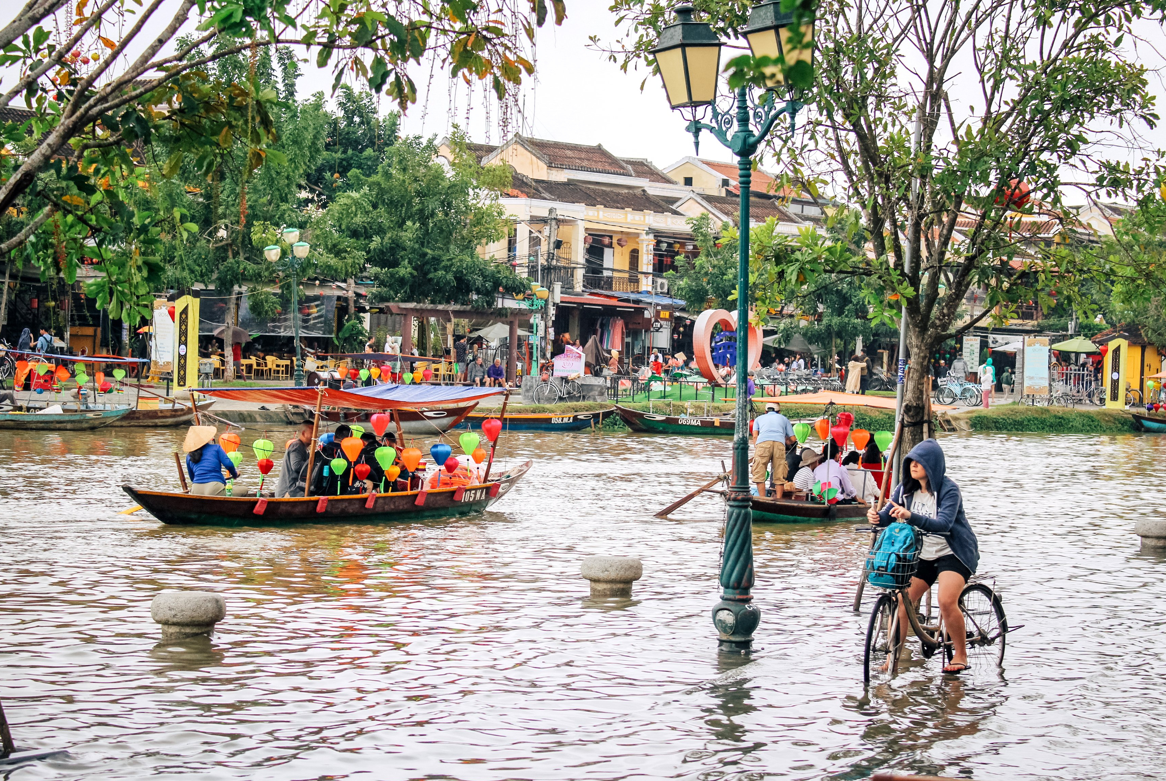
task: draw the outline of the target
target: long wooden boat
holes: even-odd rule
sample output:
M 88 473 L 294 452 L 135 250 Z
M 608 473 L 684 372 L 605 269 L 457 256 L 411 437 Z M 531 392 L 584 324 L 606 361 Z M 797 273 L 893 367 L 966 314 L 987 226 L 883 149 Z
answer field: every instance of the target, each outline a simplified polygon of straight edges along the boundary
M 437 517 L 454 517 L 483 511 L 506 495 L 531 468 L 532 462 L 526 461 L 486 484 L 427 490 L 376 494 L 370 506 L 369 495 L 271 499 L 261 500 L 255 497 L 200 496 L 177 492 L 149 491 L 126 485 L 122 488 L 135 502 L 160 521 L 169 525 L 266 526 L 300 523 L 337 523 L 411 521 Z
M 416 436 L 434 435 L 438 432 L 446 432 L 462 423 L 476 407 L 478 403 L 474 402 L 469 404 L 453 406 L 426 408 L 402 408 L 396 411 L 404 433 Z M 367 423 L 372 413 L 368 411 L 332 408 L 321 410 L 321 419 L 333 423 Z M 309 417 L 314 415 L 314 409 L 303 406 L 304 414 Z
M 188 424 L 193 420 L 194 411 L 190 406 L 175 403 L 171 405 L 161 405 L 156 409 L 131 409 L 129 414 L 110 425 L 120 427 L 168 427 Z M 197 406 L 200 412 L 206 411 L 214 405 L 215 401 L 200 401 Z
M 131 411 L 127 408 L 108 410 L 83 410 L 79 412 L 47 413 L 28 413 L 16 412 L 0 413 L 0 430 L 30 430 L 75 431 L 91 430 L 111 425 Z
M 702 417 L 694 416 L 679 416 L 637 411 L 616 404 L 615 410 L 632 431 L 649 433 L 687 435 L 733 436 L 735 423 L 734 415 Z
M 868 508 L 866 504 L 828 505 L 815 501 L 786 498 L 778 499 L 753 496 L 751 500 L 753 522 L 772 523 L 817 523 L 835 521 L 852 521 L 864 519 Z
M 593 412 L 563 413 L 509 413 L 502 417 L 504 431 L 541 431 L 570 432 L 593 429 L 599 427 L 603 421 L 615 413 L 614 407 Z M 473 412 L 459 425 L 473 429 L 479 429 L 482 421 L 491 417 L 498 417 L 485 412 Z
M 1131 413 L 1134 420 L 1135 428 L 1141 431 L 1151 433 L 1166 433 L 1166 417 L 1152 416 Z

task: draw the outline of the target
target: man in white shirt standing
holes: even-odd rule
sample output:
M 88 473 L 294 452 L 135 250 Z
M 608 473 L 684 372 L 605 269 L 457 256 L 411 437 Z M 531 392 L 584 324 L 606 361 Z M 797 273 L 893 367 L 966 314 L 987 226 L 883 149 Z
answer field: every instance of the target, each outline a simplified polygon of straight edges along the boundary
M 786 417 L 779 412 L 779 405 L 775 402 L 768 402 L 766 406 L 766 412 L 753 421 L 752 426 L 755 437 L 754 457 L 752 463 L 752 478 L 760 497 L 766 497 L 765 482 L 767 471 L 771 474 L 771 478 L 776 488 L 776 497 L 780 498 L 788 472 L 788 467 L 785 456 L 787 446 L 796 442 L 792 424 Z

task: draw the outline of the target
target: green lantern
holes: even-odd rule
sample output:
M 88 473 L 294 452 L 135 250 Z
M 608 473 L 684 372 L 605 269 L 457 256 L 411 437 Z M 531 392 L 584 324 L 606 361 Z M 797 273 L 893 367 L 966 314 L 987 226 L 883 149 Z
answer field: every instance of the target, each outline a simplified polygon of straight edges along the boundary
M 459 443 L 466 455 L 470 455 L 478 446 L 480 442 L 480 437 L 477 433 L 469 432 L 465 432 L 459 438 Z
M 796 439 L 799 444 L 804 444 L 808 438 L 811 431 L 811 426 L 807 423 L 802 422 L 794 425 L 793 429 Z
M 112 372 L 116 380 L 120 382 L 126 375 L 125 370 L 120 368 L 115 368 Z
M 366 381 L 369 378 L 370 374 L 368 369 L 361 369 L 359 372 L 359 376 L 362 381 Z
M 886 451 L 891 444 L 893 439 L 893 434 L 889 431 L 878 431 L 874 433 L 875 441 L 880 451 Z
M 263 439 L 258 439 L 253 444 L 253 450 L 258 461 L 266 458 L 270 458 L 274 449 L 273 443 L 269 440 Z
M 394 448 L 385 446 L 377 448 L 374 452 L 374 456 L 382 469 L 387 470 L 394 463 L 397 454 Z
M 237 470 L 243 458 L 242 453 L 236 450 L 226 454 Z

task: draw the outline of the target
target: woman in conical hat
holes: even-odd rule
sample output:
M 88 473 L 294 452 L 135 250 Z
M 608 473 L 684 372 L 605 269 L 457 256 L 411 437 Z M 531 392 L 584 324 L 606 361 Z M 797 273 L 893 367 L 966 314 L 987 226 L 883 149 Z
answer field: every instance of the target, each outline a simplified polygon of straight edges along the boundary
M 186 464 L 187 472 L 191 482 L 190 493 L 195 495 L 212 496 L 222 495 L 225 490 L 225 480 L 221 471 L 225 468 L 232 479 L 238 478 L 238 471 L 221 446 L 215 443 L 217 429 L 213 426 L 196 426 L 189 427 L 182 449 L 187 453 Z

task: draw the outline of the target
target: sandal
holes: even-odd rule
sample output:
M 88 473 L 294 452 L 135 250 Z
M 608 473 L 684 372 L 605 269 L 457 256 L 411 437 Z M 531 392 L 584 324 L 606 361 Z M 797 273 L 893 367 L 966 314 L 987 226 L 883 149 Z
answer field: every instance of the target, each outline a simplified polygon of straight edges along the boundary
M 944 674 L 954 675 L 958 675 L 969 668 L 969 665 L 965 663 L 950 663 L 944 666 L 943 671 Z

